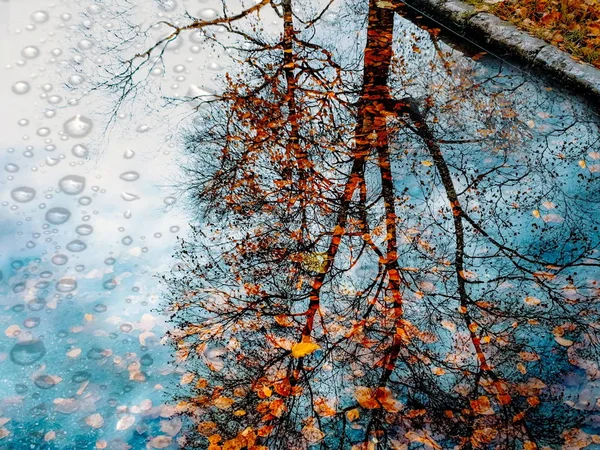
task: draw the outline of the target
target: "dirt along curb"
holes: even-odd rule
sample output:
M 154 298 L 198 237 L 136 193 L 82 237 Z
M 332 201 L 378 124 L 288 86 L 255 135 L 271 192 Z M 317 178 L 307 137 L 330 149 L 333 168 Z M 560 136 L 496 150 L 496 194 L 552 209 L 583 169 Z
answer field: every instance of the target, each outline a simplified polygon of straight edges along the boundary
M 600 101 L 600 70 L 590 65 L 573 60 L 569 54 L 542 40 L 532 36 L 513 25 L 489 13 L 477 11 L 474 6 L 459 0 L 403 0 L 403 2 L 417 14 L 426 14 L 466 39 L 494 51 L 504 52 L 527 66 L 541 70 L 550 75 L 558 81 L 586 96 L 594 98 L 596 106 Z

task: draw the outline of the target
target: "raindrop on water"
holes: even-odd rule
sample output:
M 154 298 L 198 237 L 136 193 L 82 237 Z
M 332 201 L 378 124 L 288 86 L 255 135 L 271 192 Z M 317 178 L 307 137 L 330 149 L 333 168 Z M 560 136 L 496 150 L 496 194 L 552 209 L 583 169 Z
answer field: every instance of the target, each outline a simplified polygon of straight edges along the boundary
M 77 282 L 75 279 L 71 278 L 62 278 L 57 282 L 55 287 L 58 292 L 62 292 L 65 293 L 74 291 L 77 287 Z
M 45 215 L 46 221 L 54 225 L 59 225 L 63 224 L 68 221 L 71 216 L 71 212 L 67 209 L 62 207 L 55 207 L 48 210 Z
M 26 94 L 27 93 L 31 90 L 31 86 L 28 82 L 24 81 L 18 81 L 12 86 L 12 90 L 15 94 L 22 95 Z
M 21 54 L 24 58 L 29 59 L 33 59 L 40 55 L 40 51 L 37 47 L 33 46 L 27 46 L 21 50 Z
M 28 366 L 40 360 L 46 353 L 46 349 L 42 341 L 37 340 L 33 340 L 28 342 L 21 342 L 14 345 L 10 352 L 10 360 L 14 363 L 21 366 Z
M 11 198 L 15 201 L 21 203 L 26 203 L 34 199 L 36 195 L 36 191 L 32 188 L 28 187 L 22 187 L 24 186 L 15 188 L 11 192 Z
M 62 192 L 69 195 L 77 195 L 81 193 L 85 188 L 86 181 L 85 177 L 83 177 L 76 175 L 69 175 L 60 179 L 59 186 Z
M 135 181 L 139 179 L 140 175 L 138 172 L 134 171 L 129 171 L 121 174 L 120 177 L 122 180 L 130 182 Z
M 76 145 L 72 147 L 71 151 L 73 155 L 79 158 L 86 158 L 89 154 L 89 150 L 85 145 L 81 144 L 76 144 Z
M 91 131 L 93 126 L 93 122 L 88 118 L 81 115 L 77 115 L 66 121 L 63 125 L 64 132 L 68 135 L 75 138 L 81 138 L 87 136 Z
M 86 249 L 87 245 L 82 241 L 77 239 L 70 242 L 66 245 L 67 250 L 71 251 L 72 252 L 80 252 Z

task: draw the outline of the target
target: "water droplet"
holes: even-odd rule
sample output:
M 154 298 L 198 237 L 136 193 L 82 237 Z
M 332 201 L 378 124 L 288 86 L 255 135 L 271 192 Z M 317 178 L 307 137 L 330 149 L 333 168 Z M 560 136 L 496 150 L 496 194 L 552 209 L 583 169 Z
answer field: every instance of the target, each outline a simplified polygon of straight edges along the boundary
M 176 198 L 171 196 L 164 198 L 163 201 L 166 205 L 172 205 L 176 202 Z
M 40 318 L 34 317 L 29 317 L 24 320 L 23 324 L 25 328 L 33 328 L 37 327 L 40 323 L 41 322 Z
M 136 131 L 140 133 L 144 133 L 150 130 L 150 127 L 147 125 L 141 125 L 137 127 Z
M 179 231 L 180 227 L 178 226 L 171 226 L 169 229 L 170 232 L 175 233 Z
M 53 387 L 58 383 L 56 378 L 48 375 L 39 375 L 34 379 L 34 383 L 38 388 L 43 389 L 49 389 Z
M 15 164 L 11 163 L 10 163 L 6 165 L 5 168 L 6 171 L 11 173 L 15 173 L 19 171 L 19 166 Z
M 24 186 L 13 189 L 11 192 L 11 198 L 15 201 L 21 203 L 26 203 L 34 199 L 36 195 L 36 191 L 32 188 L 28 187 L 22 187 Z
M 87 50 L 91 49 L 94 45 L 93 41 L 92 41 L 88 39 L 83 39 L 79 41 L 77 45 L 82 50 Z
M 31 14 L 31 20 L 36 23 L 41 24 L 46 22 L 49 20 L 49 16 L 47 12 L 39 10 Z
M 55 207 L 48 210 L 45 215 L 46 221 L 54 225 L 59 225 L 63 224 L 68 221 L 71 216 L 71 212 L 67 209 L 62 207 Z
M 31 90 L 31 86 L 28 82 L 24 81 L 18 81 L 12 86 L 12 90 L 15 94 L 19 95 L 23 95 L 27 93 Z
M 218 12 L 213 9 L 208 8 L 201 10 L 198 14 L 200 18 L 206 21 L 213 20 L 217 17 L 217 13 Z
M 123 192 L 121 195 L 122 199 L 126 201 L 134 201 L 139 199 L 140 198 L 138 195 L 131 193 L 127 192 Z
M 140 174 L 138 172 L 134 171 L 127 171 L 129 172 L 125 172 L 120 175 L 120 178 L 125 181 L 132 182 L 137 180 L 140 178 Z
M 81 144 L 76 144 L 76 145 L 72 147 L 71 151 L 73 155 L 79 158 L 86 158 L 89 154 L 89 150 L 85 145 Z
M 130 159 L 134 157 L 135 153 L 133 150 L 129 149 L 127 149 L 124 153 L 123 157 L 126 159 Z
M 68 80 L 70 84 L 74 85 L 75 86 L 82 84 L 84 82 L 84 78 L 82 75 L 76 74 L 75 75 L 71 75 Z
M 110 279 L 105 281 L 103 284 L 104 289 L 111 290 L 115 289 L 116 288 L 118 284 L 116 280 L 113 278 Z
M 55 288 L 59 292 L 65 293 L 74 291 L 77 287 L 77 282 L 75 279 L 71 278 L 61 278 L 56 284 Z
M 132 331 L 133 330 L 133 326 L 132 325 L 128 323 L 125 323 L 120 326 L 120 330 L 125 333 L 128 333 Z
M 71 251 L 72 252 L 79 252 L 84 251 L 87 247 L 87 245 L 82 241 L 77 239 L 70 242 L 66 245 L 67 250 Z
M 59 184 L 61 191 L 68 195 L 77 195 L 81 193 L 85 188 L 86 181 L 85 177 L 83 177 L 76 175 L 69 175 L 60 179 Z
M 122 239 L 122 243 L 125 245 L 130 245 L 133 241 L 133 240 L 130 236 L 126 236 Z
M 91 377 L 91 373 L 87 371 L 81 371 L 74 373 L 71 380 L 75 383 L 82 383 L 89 380 Z
M 46 355 L 46 349 L 42 341 L 37 340 L 33 340 L 28 342 L 21 342 L 14 345 L 10 352 L 10 358 L 13 363 L 22 366 L 28 366 L 38 361 Z
M 143 366 L 149 366 L 153 364 L 154 363 L 154 359 L 148 354 L 144 354 L 140 359 L 140 364 Z
M 93 310 L 98 313 L 102 313 L 106 312 L 108 308 L 107 307 L 105 304 L 98 304 L 93 307 Z
M 66 264 L 68 262 L 68 258 L 66 255 L 62 254 L 57 254 L 52 257 L 52 263 L 59 266 Z
M 53 166 L 57 165 L 60 161 L 60 159 L 59 158 L 51 157 L 47 157 L 46 160 L 46 164 L 49 166 Z
M 68 135 L 75 138 L 81 138 L 87 136 L 91 131 L 93 126 L 93 122 L 88 118 L 81 115 L 77 115 L 66 121 L 63 125 L 64 132 Z
M 51 132 L 51 130 L 49 128 L 45 127 L 40 127 L 36 132 L 37 135 L 41 137 L 45 137 L 49 135 Z
M 24 58 L 29 59 L 33 59 L 39 56 L 40 52 L 39 48 L 38 48 L 34 46 L 27 46 L 21 50 L 21 54 Z
M 85 224 L 84 224 L 77 226 L 76 229 L 77 234 L 84 236 L 89 235 L 93 232 L 93 227 L 89 225 Z

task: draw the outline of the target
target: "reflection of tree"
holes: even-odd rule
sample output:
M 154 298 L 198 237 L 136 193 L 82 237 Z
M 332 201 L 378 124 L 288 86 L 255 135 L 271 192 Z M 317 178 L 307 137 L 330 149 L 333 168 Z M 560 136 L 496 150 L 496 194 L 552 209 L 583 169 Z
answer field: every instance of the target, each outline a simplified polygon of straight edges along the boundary
M 187 134 L 189 192 L 199 211 L 199 227 L 180 252 L 181 263 L 168 281 L 177 358 L 189 373 L 183 375 L 179 409 L 190 417 L 195 427 L 187 445 L 213 449 L 280 448 L 402 448 L 417 444 L 430 448 L 540 448 L 567 442 L 573 447 L 593 439 L 577 429 L 588 414 L 564 403 L 563 378 L 572 371 L 596 378 L 597 268 L 597 181 L 583 162 L 586 156 L 595 129 L 566 114 L 537 127 L 520 96 L 529 91 L 497 74 L 485 78 L 441 49 L 431 29 L 433 59 L 420 55 L 428 45 L 425 37 L 395 36 L 393 4 L 371 0 L 365 13 L 356 4 L 340 21 L 364 34 L 364 50 L 358 59 L 321 31 L 323 13 L 301 21 L 291 0 L 277 5 L 261 1 L 248 15 L 270 5 L 282 19 L 282 33 L 272 40 L 261 30 L 229 29 L 248 44 L 240 76 L 229 75 L 227 89 L 215 101 L 199 104 L 195 128 Z M 572 127 L 590 134 L 568 141 Z M 417 80 L 412 79 L 416 58 L 422 66 Z M 191 26 L 180 26 L 168 40 L 176 38 Z M 231 24 L 247 16 L 241 13 L 231 16 Z M 533 107 L 553 109 L 542 100 Z

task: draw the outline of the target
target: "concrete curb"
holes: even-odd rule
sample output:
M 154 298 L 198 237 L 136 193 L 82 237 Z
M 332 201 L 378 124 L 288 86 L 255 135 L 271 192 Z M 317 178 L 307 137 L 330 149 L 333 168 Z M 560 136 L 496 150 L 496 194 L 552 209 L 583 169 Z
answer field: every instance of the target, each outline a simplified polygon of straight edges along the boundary
M 572 88 L 586 95 L 592 96 L 600 102 L 600 70 L 590 65 L 575 61 L 566 53 L 540 39 L 536 38 L 491 14 L 484 12 L 479 12 L 471 5 L 458 0 L 402 0 L 410 7 L 414 7 L 417 12 L 422 11 L 467 39 L 483 46 L 487 46 L 494 50 L 505 52 L 528 66 L 541 69 L 561 82 L 565 82 Z

